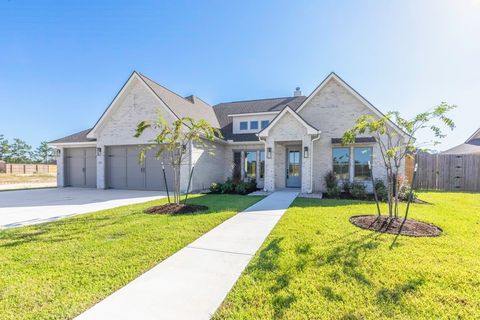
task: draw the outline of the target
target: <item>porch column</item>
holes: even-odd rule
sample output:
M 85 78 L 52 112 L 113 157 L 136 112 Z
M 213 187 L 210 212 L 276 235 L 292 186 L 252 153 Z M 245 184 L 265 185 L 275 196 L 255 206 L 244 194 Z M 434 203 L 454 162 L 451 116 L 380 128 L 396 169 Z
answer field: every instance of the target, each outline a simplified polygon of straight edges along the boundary
M 96 147 L 96 151 L 97 173 L 96 177 L 97 183 L 97 189 L 105 189 L 106 187 L 106 155 L 107 153 L 104 145 L 97 145 Z
M 271 192 L 275 190 L 275 142 L 268 138 L 267 139 L 265 145 L 265 166 L 264 187 L 264 191 Z M 271 150 L 270 155 L 268 151 L 269 147 Z
M 310 135 L 305 135 L 302 140 L 302 148 L 301 152 L 302 158 L 302 166 L 301 193 L 307 193 L 311 192 L 312 188 L 312 177 L 311 173 L 313 157 L 312 150 L 312 144 Z M 305 157 L 305 148 L 309 149 L 308 150 L 308 157 Z

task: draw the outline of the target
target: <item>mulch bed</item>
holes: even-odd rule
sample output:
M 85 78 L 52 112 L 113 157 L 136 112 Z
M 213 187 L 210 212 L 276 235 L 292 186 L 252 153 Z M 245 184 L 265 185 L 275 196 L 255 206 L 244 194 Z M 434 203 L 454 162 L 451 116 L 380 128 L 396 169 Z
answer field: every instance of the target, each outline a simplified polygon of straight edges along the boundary
M 353 216 L 349 219 L 351 223 L 358 227 L 378 232 L 384 233 L 397 234 L 416 237 L 433 237 L 438 236 L 442 233 L 442 229 L 432 224 L 427 223 L 411 219 L 404 220 L 403 218 L 395 219 L 391 219 L 387 216 L 365 215 L 361 215 L 357 216 Z
M 181 204 L 169 203 L 160 206 L 156 206 L 145 209 L 143 213 L 154 214 L 185 214 L 208 210 L 208 206 L 189 204 Z

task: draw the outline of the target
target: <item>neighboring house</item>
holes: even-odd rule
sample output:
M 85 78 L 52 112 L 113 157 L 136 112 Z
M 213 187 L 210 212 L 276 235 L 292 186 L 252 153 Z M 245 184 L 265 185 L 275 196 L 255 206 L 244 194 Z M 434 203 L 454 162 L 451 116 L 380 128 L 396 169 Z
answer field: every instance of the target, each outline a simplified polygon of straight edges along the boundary
M 480 127 L 478 130 L 465 141 L 465 143 L 459 145 L 445 151 L 441 152 L 443 154 L 480 154 Z
M 156 160 L 153 153 L 147 154 L 145 163 L 138 163 L 139 146 L 148 144 L 154 136 L 153 132 L 146 133 L 140 138 L 134 138 L 135 128 L 140 121 L 155 119 L 159 111 L 168 122 L 186 116 L 196 119 L 205 119 L 213 126 L 220 129 L 224 137 L 208 143 L 215 148 L 214 156 L 196 144 L 189 146 L 190 161 L 181 168 L 181 189 L 186 190 L 191 167 L 195 164 L 195 173 L 192 180 L 192 190 L 200 190 L 208 188 L 212 182 L 220 182 L 230 178 L 246 180 L 255 178 L 259 187 L 271 191 L 288 187 L 300 188 L 305 193 L 324 191 L 324 175 L 332 169 L 340 180 L 361 181 L 370 189 L 368 161 L 373 162 L 373 173 L 375 177 L 385 179 L 386 173 L 379 150 L 372 136 L 358 137 L 355 144 L 344 146 L 340 142 L 343 133 L 354 125 L 357 118 L 364 114 L 382 117 L 382 113 L 334 73 L 329 74 L 309 96 L 302 96 L 298 87 L 292 97 L 286 97 L 221 103 L 212 107 L 196 96 L 182 97 L 137 72 L 133 73 L 93 128 L 50 142 L 57 150 L 58 186 L 79 186 L 105 188 L 165 190 L 160 161 Z M 391 123 L 401 138 L 405 138 L 405 133 Z M 168 181 L 172 181 L 171 168 L 166 167 Z

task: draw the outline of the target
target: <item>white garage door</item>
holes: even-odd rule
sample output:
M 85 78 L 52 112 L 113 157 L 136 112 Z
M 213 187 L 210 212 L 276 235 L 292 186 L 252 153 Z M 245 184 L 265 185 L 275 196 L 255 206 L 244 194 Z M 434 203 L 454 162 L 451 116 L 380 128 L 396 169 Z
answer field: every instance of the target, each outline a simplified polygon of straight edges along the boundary
M 65 150 L 65 173 L 66 185 L 76 187 L 96 187 L 96 157 L 95 148 L 70 148 Z
M 156 159 L 154 150 L 149 150 L 143 163 L 139 163 L 139 158 L 140 146 L 112 146 L 107 148 L 107 184 L 108 188 L 121 189 L 152 190 L 166 190 L 162 168 L 161 161 Z M 166 176 L 169 190 L 173 190 L 174 177 L 172 167 L 165 165 Z

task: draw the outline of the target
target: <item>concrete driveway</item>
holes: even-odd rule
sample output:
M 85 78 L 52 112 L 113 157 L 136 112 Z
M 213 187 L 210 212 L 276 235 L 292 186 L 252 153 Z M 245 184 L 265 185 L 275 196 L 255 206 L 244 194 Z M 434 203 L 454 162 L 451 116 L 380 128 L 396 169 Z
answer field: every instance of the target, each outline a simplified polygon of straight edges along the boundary
M 53 221 L 70 216 L 126 205 L 145 202 L 166 197 L 166 193 L 159 191 L 106 190 L 79 188 L 54 188 L 50 189 L 43 189 L 12 191 L 6 191 L 0 192 L 0 229 L 11 228 Z

